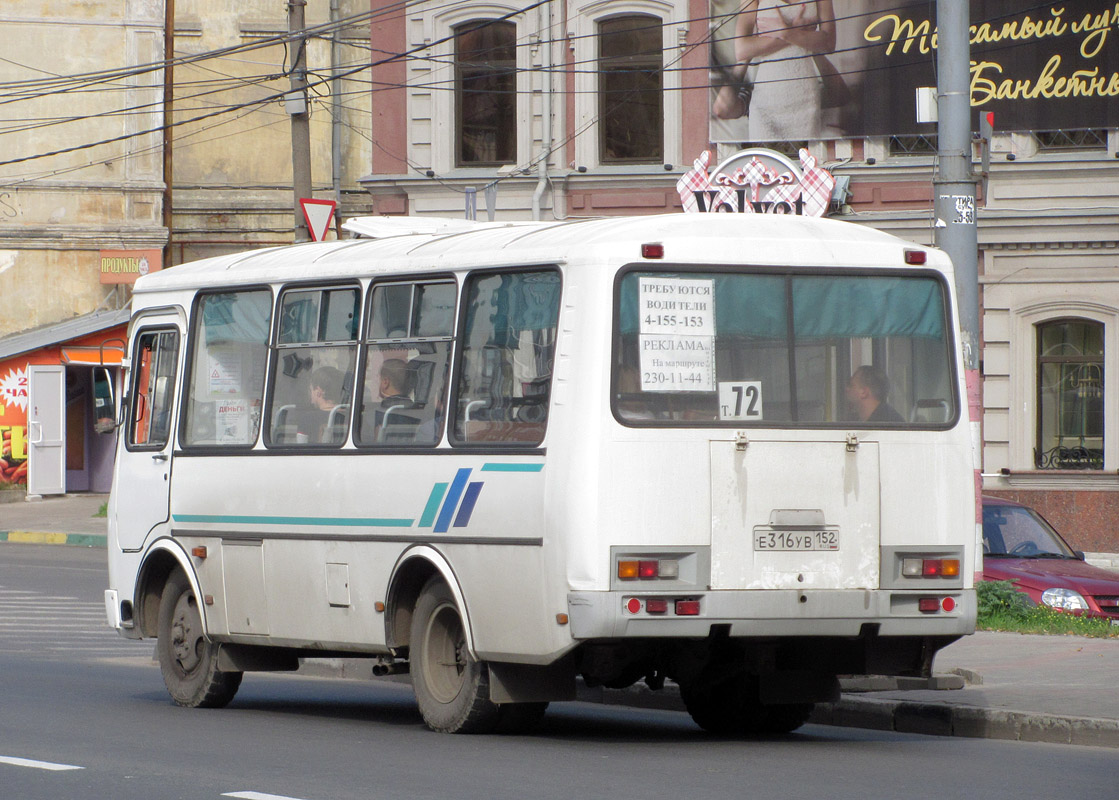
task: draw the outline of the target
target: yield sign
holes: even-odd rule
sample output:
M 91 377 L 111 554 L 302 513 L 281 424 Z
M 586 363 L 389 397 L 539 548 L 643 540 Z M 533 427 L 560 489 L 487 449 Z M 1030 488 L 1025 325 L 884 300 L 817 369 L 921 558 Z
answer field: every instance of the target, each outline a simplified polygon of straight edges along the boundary
M 335 201 L 306 198 L 300 198 L 299 202 L 308 226 L 309 233 L 313 241 L 322 241 L 330 227 L 330 223 L 335 211 L 336 205 Z

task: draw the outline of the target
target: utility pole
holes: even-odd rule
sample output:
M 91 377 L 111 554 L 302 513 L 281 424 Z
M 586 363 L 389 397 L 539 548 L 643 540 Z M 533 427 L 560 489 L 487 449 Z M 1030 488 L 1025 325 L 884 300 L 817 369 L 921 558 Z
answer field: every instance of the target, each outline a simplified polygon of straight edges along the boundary
M 174 93 L 174 29 L 175 7 L 174 0 L 165 0 L 164 43 L 162 152 L 163 158 L 163 177 L 164 185 L 162 209 L 162 222 L 167 231 L 167 240 L 163 253 L 162 267 L 166 268 L 172 265 L 173 245 L 173 105 Z
M 306 39 L 302 36 L 305 26 L 305 12 L 306 0 L 288 0 L 289 28 L 292 52 L 291 89 L 284 104 L 291 118 L 293 179 L 294 195 L 294 238 L 296 242 L 305 242 L 311 239 L 301 208 L 300 198 L 312 198 L 312 185 L 310 143 L 309 106 L 307 101 L 306 58 Z
M 975 177 L 972 173 L 972 131 L 970 97 L 969 2 L 965 0 L 940 0 L 936 3 L 938 40 L 937 58 L 938 164 L 934 185 L 934 200 L 936 244 L 949 255 L 954 264 L 960 316 L 961 352 L 966 379 L 969 417 L 973 442 L 976 489 L 976 552 L 982 554 L 980 490 L 982 389 L 979 362 L 978 246 L 975 189 Z M 978 556 L 975 571 L 982 570 Z

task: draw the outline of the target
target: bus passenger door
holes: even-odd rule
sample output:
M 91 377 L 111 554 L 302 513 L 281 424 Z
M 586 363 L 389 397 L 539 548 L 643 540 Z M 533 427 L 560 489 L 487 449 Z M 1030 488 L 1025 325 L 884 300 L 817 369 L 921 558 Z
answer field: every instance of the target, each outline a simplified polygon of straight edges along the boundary
M 170 479 L 176 415 L 175 402 L 180 364 L 180 348 L 183 337 L 181 321 L 175 316 L 162 315 L 145 319 L 136 328 L 131 342 L 129 371 L 126 380 L 127 392 L 122 445 L 118 453 L 118 469 L 114 489 L 119 495 L 115 502 L 119 544 L 122 550 L 139 550 L 152 528 L 168 519 Z

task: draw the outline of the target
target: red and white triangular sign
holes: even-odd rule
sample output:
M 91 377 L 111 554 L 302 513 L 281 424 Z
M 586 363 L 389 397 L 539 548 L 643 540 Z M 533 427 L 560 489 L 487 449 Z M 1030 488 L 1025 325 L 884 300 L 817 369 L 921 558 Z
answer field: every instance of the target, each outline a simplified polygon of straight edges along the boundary
M 336 201 L 305 198 L 299 200 L 307 224 L 310 235 L 313 241 L 323 241 L 328 230 L 335 211 Z

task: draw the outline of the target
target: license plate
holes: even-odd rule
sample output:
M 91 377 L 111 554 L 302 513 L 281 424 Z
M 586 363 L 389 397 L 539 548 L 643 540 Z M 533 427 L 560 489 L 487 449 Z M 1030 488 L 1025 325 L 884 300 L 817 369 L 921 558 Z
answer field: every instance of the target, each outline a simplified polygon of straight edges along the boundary
M 835 551 L 839 549 L 839 532 L 835 530 L 754 530 L 754 551 Z

